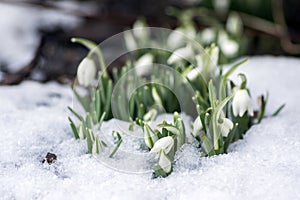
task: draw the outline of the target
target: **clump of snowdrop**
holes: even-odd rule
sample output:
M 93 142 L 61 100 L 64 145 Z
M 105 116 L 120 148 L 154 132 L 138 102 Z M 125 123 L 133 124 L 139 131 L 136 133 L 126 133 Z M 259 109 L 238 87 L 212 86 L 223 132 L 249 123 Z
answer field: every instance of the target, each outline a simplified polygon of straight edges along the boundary
M 169 124 L 165 121 L 158 125 L 154 130 L 145 122 L 141 120 L 137 120 L 137 124 L 143 129 L 144 135 L 145 143 L 150 150 L 150 153 L 154 153 L 158 154 L 156 163 L 154 167 L 154 172 L 155 176 L 160 176 L 165 177 L 171 173 L 175 154 L 177 150 L 179 150 L 182 145 L 186 143 L 186 136 L 184 123 L 176 111 L 174 114 L 174 120 L 172 124 Z
M 127 60 L 125 65 L 119 70 L 113 69 L 111 74 L 107 73 L 103 56 L 100 48 L 92 42 L 84 39 L 74 39 L 91 50 L 78 66 L 78 83 L 87 89 L 87 95 L 80 95 L 74 86 L 73 90 L 75 95 L 85 111 L 85 115 L 81 116 L 72 108 L 68 108 L 77 119 L 73 120 L 69 118 L 71 128 L 76 139 L 86 140 L 88 153 L 97 154 L 107 152 L 106 149 L 112 149 L 108 157 L 113 157 L 122 143 L 122 133 L 113 130 L 112 135 L 114 142 L 113 146 L 109 145 L 99 132 L 103 121 L 116 118 L 130 122 L 129 131 L 137 124 L 143 131 L 143 146 L 152 154 L 157 154 L 153 171 L 156 177 L 165 177 L 172 173 L 175 155 L 188 140 L 187 134 L 196 139 L 202 156 L 212 156 L 226 153 L 229 145 L 240 139 L 253 124 L 260 123 L 264 116 L 268 97 L 260 96 L 259 110 L 254 110 L 245 74 L 239 74 L 242 83 L 236 85 L 230 78 L 234 71 L 248 60 L 243 60 L 225 70 L 218 66 L 223 55 L 231 57 L 237 54 L 240 46 L 225 32 L 206 29 L 206 34 L 212 34 L 205 39 L 217 41 L 202 48 L 193 27 L 188 25 L 168 34 L 166 42 L 172 52 L 163 52 L 150 49 L 144 49 L 135 53 L 135 60 Z M 144 22 L 140 21 L 134 24 L 135 29 L 124 33 L 125 43 L 129 51 L 141 47 L 146 43 L 159 43 L 150 39 L 148 30 Z M 185 128 L 190 124 L 184 124 L 177 112 L 186 112 L 180 106 L 178 98 L 191 99 L 186 108 L 194 119 L 191 132 L 186 132 Z M 154 128 L 149 125 L 159 113 L 174 113 L 173 123 L 163 121 Z M 227 27 L 233 34 L 238 34 L 240 24 L 235 15 L 230 18 L 233 24 Z M 165 71 L 152 64 L 158 61 L 168 66 L 169 71 Z M 96 57 L 101 70 L 97 74 L 95 61 L 91 59 Z M 186 40 L 181 33 L 190 33 L 191 40 Z M 96 87 L 92 87 L 92 83 L 95 78 L 99 83 Z M 282 105 L 273 115 L 277 115 L 283 107 Z M 187 86 L 193 90 L 188 94 Z M 136 88 L 137 83 L 145 83 Z M 151 80 L 147 82 L 142 82 L 147 78 Z

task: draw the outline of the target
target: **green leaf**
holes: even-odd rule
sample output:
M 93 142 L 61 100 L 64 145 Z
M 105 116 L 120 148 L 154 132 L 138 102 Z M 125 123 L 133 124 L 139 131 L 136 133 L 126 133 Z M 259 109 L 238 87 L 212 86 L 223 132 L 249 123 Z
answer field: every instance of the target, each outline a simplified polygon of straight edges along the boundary
M 95 139 L 94 134 L 92 131 L 93 130 L 87 129 L 85 130 L 87 130 L 86 139 L 87 143 L 88 153 L 92 153 L 93 144 Z
M 68 106 L 67 108 L 72 112 L 70 113 L 75 114 L 73 115 L 79 119 L 79 120 L 83 122 L 84 120 L 82 116 L 81 116 L 70 107 Z
M 111 153 L 109 157 L 112 158 L 119 148 L 122 142 L 122 138 L 120 134 L 117 132 L 114 133 L 117 135 L 117 140 L 118 138 L 117 143 L 115 147 Z
M 263 95 L 261 96 L 260 97 L 260 102 L 261 100 L 260 105 L 261 103 L 260 107 L 260 110 L 258 118 L 258 124 L 261 122 L 265 115 L 266 107 L 268 101 L 269 95 L 267 92 L 266 99 L 265 99 Z
M 99 118 L 98 125 L 99 129 L 100 129 L 105 118 L 106 114 L 105 112 L 103 113 L 102 114 L 100 120 Z
M 110 79 L 108 82 L 106 94 L 106 98 L 104 110 L 107 114 L 108 116 L 106 117 L 109 117 L 109 115 L 111 107 L 111 100 L 113 87 L 112 82 Z
M 164 128 L 171 132 L 172 133 L 178 136 L 179 134 L 180 136 L 180 130 L 176 127 L 174 125 L 168 124 L 166 124 L 162 123 L 164 124 L 159 124 L 158 127 Z
M 209 86 L 209 93 L 213 111 L 212 118 L 213 137 L 214 141 L 214 150 L 217 151 L 219 150 L 219 140 L 218 142 L 220 135 L 219 130 L 217 125 L 218 123 L 218 119 L 222 111 L 222 110 L 226 104 L 233 96 L 233 94 L 227 97 L 222 101 L 215 107 L 213 104 L 216 104 L 215 89 L 213 85 L 212 81 L 210 81 Z
M 89 49 L 90 51 L 88 56 L 91 56 L 94 52 L 98 56 L 99 62 L 101 66 L 102 71 L 105 72 L 106 66 L 103 55 L 101 50 L 97 44 L 89 40 L 81 38 L 72 38 L 71 41 L 75 43 L 79 43 L 83 45 Z
M 89 112 L 90 110 L 90 98 L 87 96 L 83 96 L 83 97 L 80 95 L 79 94 L 73 86 L 72 89 L 72 90 L 74 94 L 78 100 L 79 102 L 83 107 L 86 112 Z
M 287 104 L 283 104 L 271 115 L 273 116 L 277 116 L 282 110 L 286 105 Z
M 74 135 L 75 139 L 79 139 L 79 135 L 76 127 L 74 123 L 70 117 L 68 117 L 72 131 Z
M 242 60 L 241 62 L 239 62 L 233 66 L 224 74 L 222 79 L 227 80 L 227 79 L 237 68 L 249 60 L 247 59 Z
M 94 100 L 96 115 L 97 113 L 97 120 L 99 120 L 101 116 L 101 104 L 100 91 L 98 88 L 95 92 L 94 96 L 95 102 Z

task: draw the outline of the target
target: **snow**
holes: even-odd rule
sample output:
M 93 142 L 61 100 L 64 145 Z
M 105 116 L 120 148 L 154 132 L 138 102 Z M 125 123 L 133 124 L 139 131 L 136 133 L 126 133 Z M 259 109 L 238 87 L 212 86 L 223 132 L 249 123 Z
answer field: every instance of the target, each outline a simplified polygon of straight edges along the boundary
M 102 157 L 96 157 L 86 154 L 86 147 L 85 142 L 74 139 L 68 124 L 67 118 L 69 114 L 66 107 L 73 105 L 72 96 L 69 87 L 55 83 L 41 84 L 33 82 L 25 82 L 18 86 L 0 86 L 0 193 L 1 199 L 115 199 L 300 199 L 300 173 L 300 136 L 299 132 L 300 124 L 300 108 L 298 104 L 300 93 L 299 87 L 300 59 L 264 56 L 251 58 L 239 71 L 247 74 L 253 98 L 268 90 L 270 94 L 268 113 L 272 113 L 281 103 L 287 103 L 286 107 L 280 115 L 276 117 L 264 119 L 262 123 L 251 128 L 243 139 L 230 146 L 230 153 L 209 158 L 200 158 L 198 149 L 191 144 L 184 145 L 180 152 L 176 156 L 177 161 L 172 174 L 166 178 L 151 179 L 150 164 L 145 161 L 153 159 L 151 156 L 147 157 L 144 148 L 129 140 L 132 135 L 124 136 L 124 143 L 131 142 L 132 146 L 122 146 L 113 159 Z M 128 130 L 128 124 L 116 120 L 112 120 L 103 124 L 102 131 L 109 132 L 113 128 L 123 131 Z M 48 152 L 56 153 L 58 159 L 54 164 L 40 163 Z M 170 120 L 172 116 L 161 116 Z M 186 122 L 191 120 L 185 115 Z M 142 139 L 136 136 L 136 140 Z M 137 130 L 135 134 L 140 135 Z
M 79 24 L 81 18 L 59 11 L 43 9 L 36 7 L 29 7 L 19 2 L 0 3 L 0 27 L 1 31 L 0 36 L 0 47 L 1 51 L 0 56 L 0 70 L 5 64 L 8 70 L 14 72 L 20 69 L 30 62 L 40 41 L 40 35 L 38 31 L 41 29 L 51 30 L 51 28 L 60 27 L 64 29 L 71 28 Z M 60 2 L 62 8 L 71 7 L 75 3 Z

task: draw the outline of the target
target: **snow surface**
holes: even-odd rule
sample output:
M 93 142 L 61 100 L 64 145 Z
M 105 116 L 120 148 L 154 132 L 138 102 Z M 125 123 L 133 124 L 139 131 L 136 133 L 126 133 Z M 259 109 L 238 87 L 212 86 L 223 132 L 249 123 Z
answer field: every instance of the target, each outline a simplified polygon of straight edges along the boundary
M 300 60 L 291 58 L 266 56 L 250 58 L 249 62 L 240 68 L 240 72 L 246 72 L 253 98 L 268 90 L 270 94 L 268 113 L 272 113 L 281 103 L 287 103 L 286 108 L 279 116 L 265 119 L 260 125 L 253 126 L 243 139 L 231 145 L 229 154 L 206 158 L 200 158 L 198 150 L 192 145 L 185 145 L 181 152 L 176 155 L 177 161 L 172 174 L 166 178 L 151 179 L 150 165 L 145 160 L 133 157 L 134 153 L 147 155 L 141 147 L 132 142 L 132 146 L 124 147 L 116 154 L 114 159 L 102 158 L 97 158 L 87 154 L 85 142 L 74 139 L 68 124 L 67 118 L 69 114 L 66 107 L 73 104 L 71 90 L 66 86 L 62 86 L 55 83 L 42 84 L 31 82 L 25 82 L 18 86 L 0 88 L 0 199 L 140 199 L 300 199 L 300 111 L 299 102 L 300 92 L 299 88 Z M 127 129 L 128 125 L 114 120 L 103 124 L 103 131 L 109 132 L 112 126 L 117 129 Z M 56 153 L 58 161 L 51 165 L 40 163 L 48 152 Z M 128 153 L 128 157 L 122 158 L 123 152 Z
M 1 49 L 0 58 L 0 70 L 1 68 L 1 63 L 6 64 L 9 71 L 15 72 L 30 62 L 40 41 L 39 29 L 44 29 L 48 30 L 52 28 L 59 27 L 66 29 L 76 26 L 80 22 L 80 18 L 60 11 L 42 9 L 38 7 L 30 7 L 25 4 L 15 2 L 3 3 L 0 2 L 0 51 Z M 69 7 L 74 6 L 72 2 L 68 2 Z M 67 5 L 62 4 L 62 6 L 67 7 Z

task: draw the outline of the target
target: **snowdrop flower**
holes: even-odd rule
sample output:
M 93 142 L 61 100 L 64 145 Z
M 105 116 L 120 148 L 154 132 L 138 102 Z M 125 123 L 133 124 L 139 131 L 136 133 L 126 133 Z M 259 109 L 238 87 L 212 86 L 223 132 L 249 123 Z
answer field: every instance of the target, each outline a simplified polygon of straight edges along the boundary
M 238 51 L 239 47 L 238 43 L 233 40 L 229 39 L 227 39 L 220 42 L 220 47 L 223 53 L 228 57 L 232 57 L 236 55 Z
M 247 110 L 250 116 L 253 116 L 253 108 L 252 104 L 251 99 L 247 90 L 245 89 L 240 89 L 236 91 L 234 97 L 233 96 L 232 107 L 234 116 L 238 116 L 238 114 L 241 118 Z
M 233 123 L 230 119 L 223 117 L 224 118 L 220 118 L 219 121 L 222 123 L 219 123 L 219 128 L 220 126 L 221 133 L 223 137 L 227 137 L 229 133 L 233 128 Z
M 188 46 L 178 49 L 175 51 L 173 53 L 169 58 L 167 61 L 168 64 L 173 64 L 182 60 L 183 59 L 187 59 L 193 57 L 194 53 L 194 52 L 191 46 L 190 45 L 186 45 Z
M 201 40 L 204 44 L 209 44 L 213 42 L 216 36 L 216 34 L 215 30 L 214 30 L 211 28 L 207 28 L 203 30 L 200 36 Z
M 212 2 L 214 7 L 216 11 L 222 14 L 224 14 L 228 11 L 230 3 L 230 0 L 213 0 L 213 2 Z
M 235 35 L 239 35 L 242 31 L 243 25 L 242 26 L 242 21 L 238 14 L 236 13 L 231 13 L 228 18 L 227 22 L 226 23 L 226 28 L 228 31 L 229 32 Z
M 150 152 L 151 153 L 160 152 L 162 150 L 167 154 L 168 154 L 174 145 L 174 141 L 172 137 L 170 136 L 166 136 L 168 137 L 164 137 L 155 142 L 154 146 L 153 147 Z
M 171 160 L 168 158 L 164 150 L 161 150 L 160 152 L 158 164 L 164 171 L 164 172 L 169 173 L 171 172 L 172 166 Z
M 220 47 L 220 48 L 224 54 L 224 55 L 228 57 L 232 57 L 237 54 L 237 53 L 239 49 L 239 45 L 236 41 L 229 39 L 229 38 L 226 32 L 222 31 L 220 31 L 218 37 L 218 43 Z
M 195 68 L 191 70 L 187 73 L 186 77 L 190 80 L 192 81 L 196 79 L 201 72 L 202 71 L 198 68 Z
M 156 117 L 158 112 L 157 111 L 156 109 L 151 109 L 144 115 L 143 119 L 144 121 L 148 121 L 152 120 Z
M 77 76 L 79 84 L 85 87 L 90 86 L 96 74 L 96 67 L 94 61 L 91 59 L 93 58 L 85 57 L 81 62 L 78 67 L 77 72 Z
M 131 31 L 127 30 L 129 31 L 125 31 L 124 34 L 124 38 L 126 47 L 129 51 L 133 51 L 137 49 L 137 44 L 133 36 Z
M 149 74 L 149 72 L 151 68 L 150 68 L 153 63 L 154 58 L 152 57 L 154 56 L 149 53 L 146 54 L 140 57 L 137 61 L 135 65 L 136 65 L 136 71 L 138 76 L 141 76 Z
M 133 33 L 135 37 L 142 40 L 146 40 L 149 36 L 149 34 L 144 22 L 142 20 L 138 20 L 134 23 L 133 28 Z
M 178 28 L 176 29 L 170 33 L 167 39 L 167 46 L 171 48 L 173 50 L 177 48 L 178 48 L 184 44 L 184 34 L 180 28 Z
M 185 27 L 181 27 L 176 29 L 170 33 L 167 39 L 167 43 L 168 47 L 169 47 L 174 50 L 184 45 L 189 39 L 193 39 L 196 38 L 196 33 L 197 35 L 195 28 L 192 26 L 187 26 Z
M 195 120 L 193 124 L 193 128 L 192 135 L 195 137 L 199 136 L 200 134 L 201 129 L 202 131 L 203 126 L 199 116 L 195 119 Z

